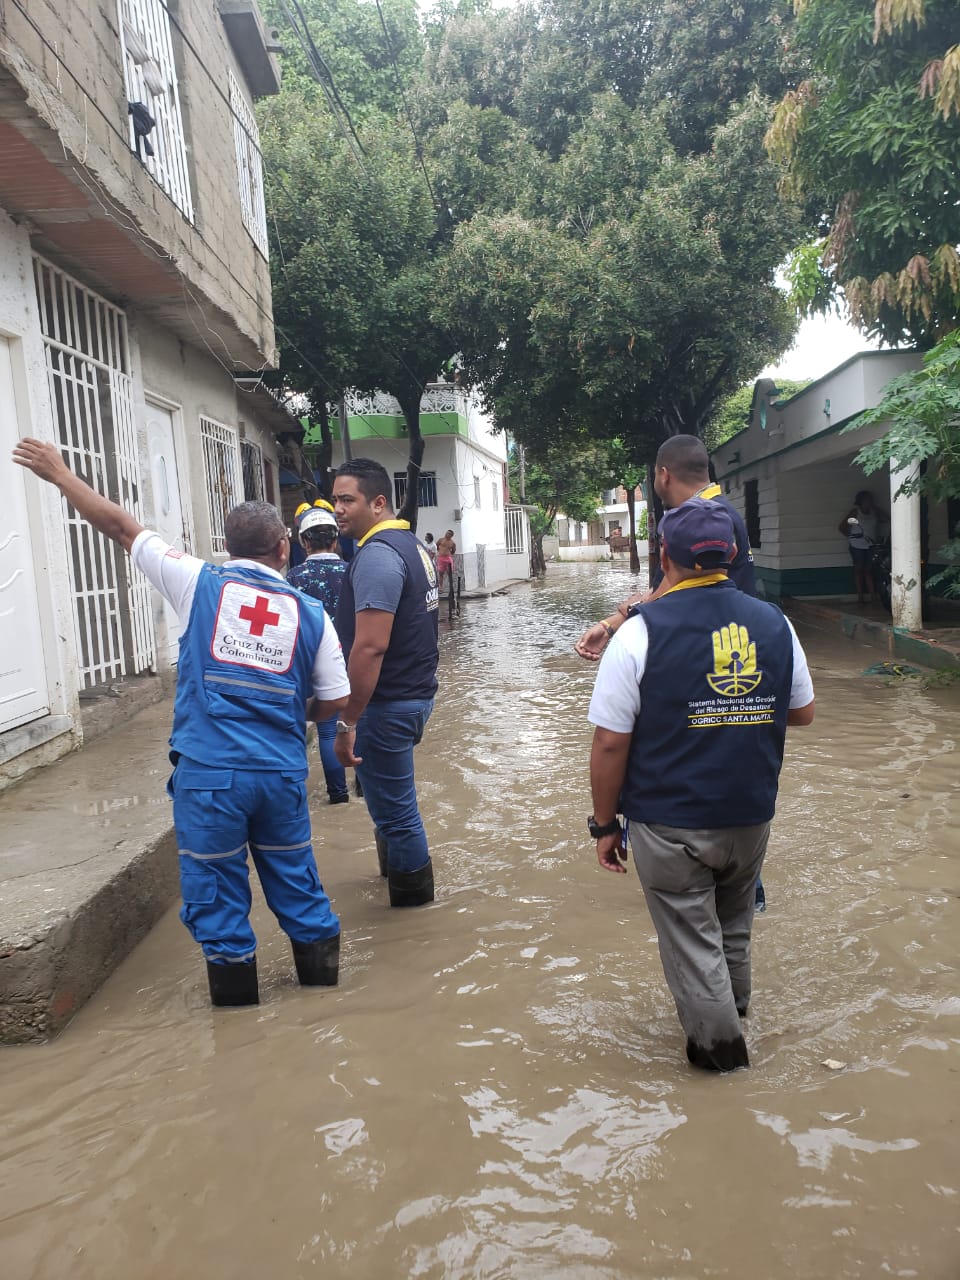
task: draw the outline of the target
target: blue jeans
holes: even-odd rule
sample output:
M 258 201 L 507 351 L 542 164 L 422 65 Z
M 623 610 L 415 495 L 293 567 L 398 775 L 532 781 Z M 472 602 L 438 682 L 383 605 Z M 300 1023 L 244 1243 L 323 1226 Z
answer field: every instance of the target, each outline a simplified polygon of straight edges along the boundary
M 328 794 L 331 798 L 348 794 L 345 768 L 339 763 L 335 753 L 336 725 L 339 713 L 334 713 L 328 720 L 317 723 L 318 745 Z
M 181 758 L 167 786 L 173 798 L 183 904 L 180 918 L 210 961 L 238 964 L 253 959 L 257 941 L 249 920 L 251 900 L 247 854 L 249 846 L 268 905 L 291 940 L 307 943 L 337 935 L 341 928 L 318 876 L 313 852 L 304 776 L 300 771 L 285 772 L 218 769 Z
M 370 702 L 358 721 L 355 754 L 363 759 L 356 771 L 362 785 L 367 807 L 377 831 L 386 840 L 389 867 L 402 872 L 411 872 L 423 867 L 429 860 L 428 844 L 417 802 L 414 773 L 413 751 L 421 740 L 424 728 L 433 708 L 433 699 L 377 701 Z

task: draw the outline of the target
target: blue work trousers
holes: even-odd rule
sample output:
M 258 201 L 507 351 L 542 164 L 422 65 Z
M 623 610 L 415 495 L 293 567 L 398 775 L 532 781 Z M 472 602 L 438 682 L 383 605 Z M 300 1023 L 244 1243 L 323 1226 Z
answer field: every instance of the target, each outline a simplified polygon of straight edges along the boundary
M 181 757 L 167 787 L 173 799 L 183 904 L 180 917 L 208 960 L 238 964 L 253 959 L 257 941 L 249 920 L 251 901 L 247 855 L 249 847 L 268 905 L 291 940 L 306 943 L 337 935 L 341 927 L 319 879 L 312 847 L 304 771 L 289 772 L 214 768 Z
M 345 768 L 339 763 L 335 752 L 336 726 L 339 713 L 334 713 L 330 718 L 317 723 L 318 746 L 328 794 L 331 799 L 348 793 Z
M 429 860 L 428 844 L 417 802 L 414 773 L 414 748 L 421 740 L 424 728 L 433 708 L 433 699 L 377 701 L 370 702 L 358 721 L 355 754 L 363 759 L 356 771 L 361 783 L 368 810 L 378 832 L 386 842 L 389 867 L 402 872 L 411 872 L 423 867 Z

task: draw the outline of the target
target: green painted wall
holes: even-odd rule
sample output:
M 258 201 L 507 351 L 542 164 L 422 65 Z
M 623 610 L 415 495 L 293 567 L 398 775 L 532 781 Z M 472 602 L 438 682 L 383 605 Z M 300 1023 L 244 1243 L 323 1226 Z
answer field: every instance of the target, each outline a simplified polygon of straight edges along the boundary
M 405 439 L 407 435 L 406 423 L 401 415 L 386 415 L 348 416 L 348 428 L 352 442 L 367 439 Z M 457 435 L 463 437 L 468 437 L 467 419 L 455 413 L 423 413 L 420 418 L 421 433 L 424 437 Z M 306 419 L 301 419 L 306 431 L 304 445 L 320 444 L 319 426 L 310 427 Z M 331 419 L 331 431 L 334 441 L 340 440 L 339 424 L 335 419 Z
M 850 595 L 855 589 L 852 566 L 835 566 L 816 568 L 801 568 L 782 570 L 768 567 L 756 566 L 755 572 L 767 599 L 776 600 L 789 597 Z

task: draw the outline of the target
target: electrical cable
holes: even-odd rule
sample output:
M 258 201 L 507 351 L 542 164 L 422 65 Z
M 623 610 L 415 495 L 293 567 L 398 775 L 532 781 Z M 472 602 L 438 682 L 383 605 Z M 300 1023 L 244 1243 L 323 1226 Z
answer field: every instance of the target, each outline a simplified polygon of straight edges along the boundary
M 375 0 L 384 35 L 388 53 L 391 59 L 404 112 L 414 140 L 415 152 L 432 202 L 435 210 L 438 214 L 442 212 L 428 175 L 423 156 L 423 149 L 411 116 L 404 91 L 397 61 L 386 23 L 381 0 Z
M 304 364 L 338 400 L 340 392 L 300 349 L 285 331 L 277 325 L 271 310 L 264 308 L 257 297 L 235 276 L 233 270 L 206 239 L 195 223 L 189 222 L 191 228 L 214 259 L 250 301 L 261 316 L 269 322 L 288 348 L 296 353 Z M 198 308 L 203 316 L 203 306 L 189 290 L 187 278 L 174 256 L 159 248 L 132 222 L 125 221 L 121 213 L 109 211 L 96 192 L 82 176 L 72 161 L 70 167 L 107 215 L 137 237 L 159 260 L 171 264 L 180 279 L 181 289 Z M 41 42 L 70 77 L 85 99 L 89 101 L 113 134 L 129 149 L 129 135 L 118 128 L 74 72 L 56 47 L 47 39 L 38 25 L 24 7 L 22 0 L 13 0 L 14 4 L 36 33 Z M 228 110 L 230 115 L 242 128 L 262 158 L 258 139 L 252 137 L 245 123 L 237 114 L 164 0 L 159 1 Z M 409 464 L 412 459 L 392 444 L 364 414 L 352 414 L 365 423 L 374 435 Z M 234 370 L 225 364 L 204 338 L 190 312 L 185 308 L 187 316 L 205 347 L 230 376 L 234 377 L 239 362 L 234 361 Z M 403 357 L 398 352 L 389 352 L 406 370 L 423 394 L 425 387 Z M 209 332 L 219 339 L 229 357 L 229 351 L 222 337 L 204 321 Z M 98 183 L 103 197 L 120 210 L 112 196 Z M 290 198 L 294 198 L 281 180 L 280 184 Z M 265 363 L 258 372 L 261 376 L 265 368 Z M 66 156 L 66 145 L 60 140 Z
M 296 35 L 310 67 L 327 100 L 332 115 L 348 143 L 360 167 L 365 172 L 363 162 L 366 153 L 347 110 L 343 107 L 349 129 L 349 135 L 345 127 L 338 108 L 338 103 L 342 103 L 326 64 L 320 56 L 313 42 L 304 18 L 304 32 L 297 26 L 285 0 L 279 0 L 279 5 L 289 25 Z

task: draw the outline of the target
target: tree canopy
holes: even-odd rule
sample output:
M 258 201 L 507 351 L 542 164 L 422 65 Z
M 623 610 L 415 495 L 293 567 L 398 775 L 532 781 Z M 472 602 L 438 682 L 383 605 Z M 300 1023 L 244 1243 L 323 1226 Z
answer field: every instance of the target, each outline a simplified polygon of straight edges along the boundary
M 799 206 L 776 195 L 778 171 L 762 146 L 775 94 L 782 92 L 778 55 L 792 20 L 786 0 L 531 0 L 496 10 L 482 0 L 442 0 L 417 29 L 414 0 L 392 0 L 384 8 L 386 32 L 364 0 L 302 0 L 291 6 L 311 34 L 278 100 L 260 105 L 272 239 L 276 310 L 287 383 L 308 394 L 318 415 L 345 386 L 391 391 L 403 405 L 415 465 L 420 392 L 453 352 L 461 352 L 464 377 L 481 390 L 501 426 L 544 458 L 551 449 L 618 440 L 631 468 L 649 461 L 665 434 L 702 431 L 716 403 L 789 346 L 796 320 L 776 282 L 776 269 L 802 234 Z M 289 5 L 272 0 L 278 24 Z
M 890 345 L 905 344 L 928 348 L 960 322 L 960 218 L 957 203 L 957 155 L 960 148 L 960 49 L 956 0 L 802 0 L 792 41 L 792 62 L 803 70 L 781 102 L 767 137 L 768 150 L 787 169 L 783 191 L 803 198 L 820 232 L 819 240 L 798 257 L 793 273 L 796 296 L 808 309 L 827 309 L 839 288 L 856 325 Z

